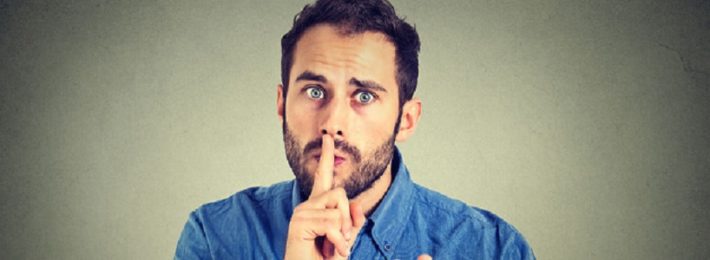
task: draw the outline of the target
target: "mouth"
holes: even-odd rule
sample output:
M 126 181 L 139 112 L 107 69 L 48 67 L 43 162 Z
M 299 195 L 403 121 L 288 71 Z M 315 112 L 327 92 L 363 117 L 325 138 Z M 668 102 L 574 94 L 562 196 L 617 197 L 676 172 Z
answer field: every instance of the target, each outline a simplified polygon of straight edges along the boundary
M 342 156 L 338 155 L 335 155 L 334 158 L 334 167 L 336 167 L 342 164 L 346 161 L 346 158 Z M 314 156 L 314 158 L 318 164 L 320 161 L 320 154 L 318 154 Z

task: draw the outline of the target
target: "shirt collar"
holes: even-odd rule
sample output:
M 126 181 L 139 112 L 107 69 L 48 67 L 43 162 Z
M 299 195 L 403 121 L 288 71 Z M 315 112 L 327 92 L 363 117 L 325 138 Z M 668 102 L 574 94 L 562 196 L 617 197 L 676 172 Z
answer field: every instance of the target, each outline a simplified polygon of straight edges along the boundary
M 291 208 L 292 210 L 305 200 L 302 198 L 298 184 L 298 182 L 295 178 L 292 182 L 292 206 Z M 290 218 L 290 213 L 289 216 Z
M 375 242 L 382 248 L 393 248 L 400 238 L 405 225 L 409 218 L 413 204 L 413 199 L 414 185 L 406 168 L 403 162 L 402 156 L 397 147 L 395 147 L 391 168 L 393 176 L 393 180 L 388 190 L 380 203 L 373 213 L 368 219 L 367 225 L 371 225 L 371 234 Z M 304 201 L 299 191 L 297 182 L 294 179 L 292 189 L 292 209 Z

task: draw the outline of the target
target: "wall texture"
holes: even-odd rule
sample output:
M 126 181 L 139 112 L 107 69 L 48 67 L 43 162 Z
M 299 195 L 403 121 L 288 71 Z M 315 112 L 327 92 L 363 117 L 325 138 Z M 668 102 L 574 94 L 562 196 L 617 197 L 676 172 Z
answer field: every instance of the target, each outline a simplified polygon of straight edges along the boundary
M 424 102 L 424 113 L 417 134 L 400 148 L 416 181 L 456 198 L 496 212 L 522 231 L 540 259 L 710 259 L 710 1 L 693 1 L 453 1 L 393 0 L 400 14 L 416 25 L 422 39 L 420 86 L 417 94 Z M 276 85 L 279 81 L 279 39 L 306 1 L 92 1 L 0 0 L 0 259 L 170 259 L 188 213 L 203 203 L 220 199 L 249 186 L 265 185 L 290 178 L 275 110 Z

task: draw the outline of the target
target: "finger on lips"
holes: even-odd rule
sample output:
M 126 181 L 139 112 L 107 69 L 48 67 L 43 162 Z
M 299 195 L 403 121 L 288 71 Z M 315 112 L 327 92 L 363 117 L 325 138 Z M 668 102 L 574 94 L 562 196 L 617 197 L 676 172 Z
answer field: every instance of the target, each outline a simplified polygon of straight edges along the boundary
M 313 187 L 310 196 L 312 197 L 318 195 L 332 189 L 333 175 L 334 151 L 334 141 L 332 136 L 326 134 L 322 136 L 322 144 L 321 153 L 317 170 L 316 170 Z
M 343 257 L 347 257 L 350 253 L 350 248 L 353 242 L 353 238 L 364 224 L 366 219 L 361 206 L 357 203 L 350 203 L 343 188 L 333 188 L 333 184 L 334 172 L 333 168 L 334 162 L 334 140 L 332 136 L 326 134 L 322 136 L 322 145 L 320 157 L 317 169 L 314 178 L 313 188 L 307 202 L 302 205 L 310 209 L 302 213 L 311 227 L 316 236 L 326 236 L 323 246 L 323 254 L 327 251 L 335 253 Z

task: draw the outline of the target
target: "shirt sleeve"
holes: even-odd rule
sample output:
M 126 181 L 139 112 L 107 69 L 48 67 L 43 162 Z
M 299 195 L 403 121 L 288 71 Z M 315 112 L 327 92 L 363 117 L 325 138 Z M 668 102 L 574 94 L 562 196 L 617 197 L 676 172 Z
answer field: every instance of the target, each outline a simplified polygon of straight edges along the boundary
M 186 223 L 178 241 L 174 259 L 176 260 L 211 259 L 209 247 L 204 231 L 202 222 L 194 211 L 189 216 L 187 223 Z
M 503 240 L 501 243 L 501 259 L 517 259 L 532 260 L 536 259 L 531 248 L 521 234 L 513 227 L 507 224 L 501 229 L 507 235 L 500 235 Z

